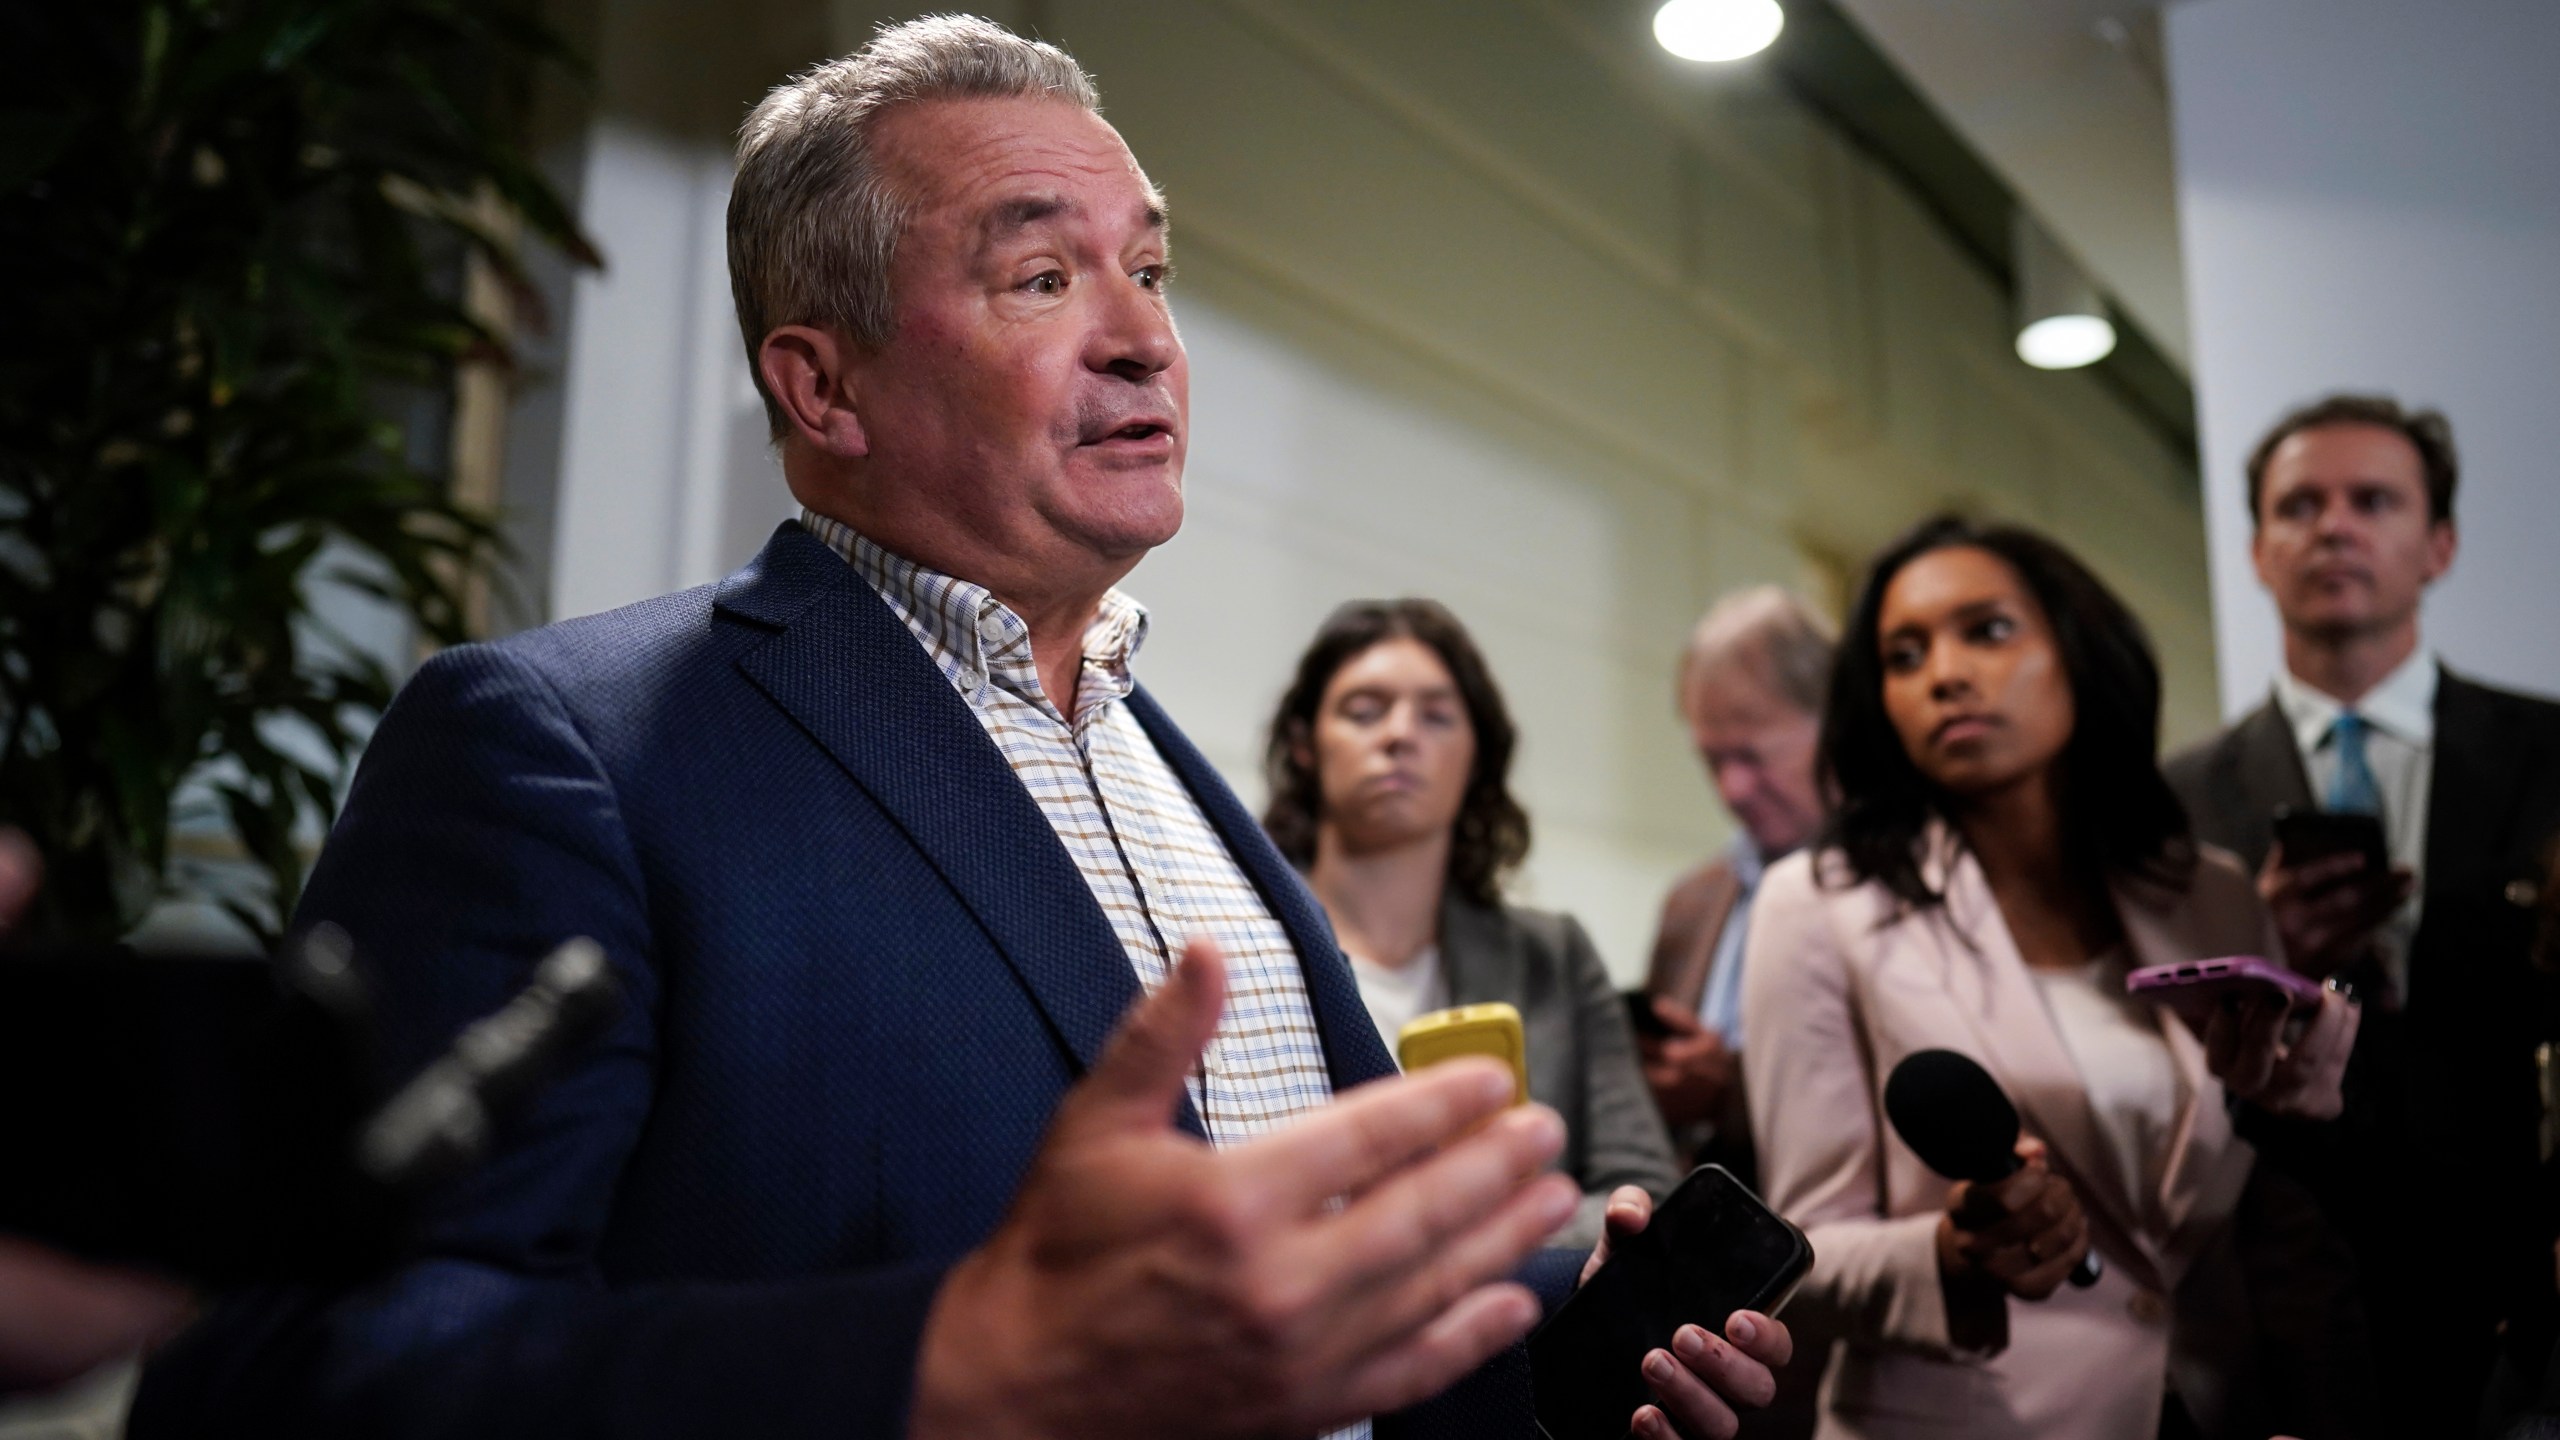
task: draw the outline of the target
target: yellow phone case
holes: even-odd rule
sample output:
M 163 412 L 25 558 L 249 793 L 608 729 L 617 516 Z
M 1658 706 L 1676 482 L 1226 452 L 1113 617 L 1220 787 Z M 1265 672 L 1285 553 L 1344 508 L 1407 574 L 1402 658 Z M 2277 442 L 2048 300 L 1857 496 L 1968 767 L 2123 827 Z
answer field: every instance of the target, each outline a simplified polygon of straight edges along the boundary
M 1515 1080 L 1514 1105 L 1526 1103 L 1529 1095 L 1523 1024 L 1517 1009 L 1508 1003 L 1496 1002 L 1455 1007 L 1421 1015 L 1404 1026 L 1398 1035 L 1398 1061 L 1406 1072 L 1464 1055 L 1487 1055 L 1510 1066 Z

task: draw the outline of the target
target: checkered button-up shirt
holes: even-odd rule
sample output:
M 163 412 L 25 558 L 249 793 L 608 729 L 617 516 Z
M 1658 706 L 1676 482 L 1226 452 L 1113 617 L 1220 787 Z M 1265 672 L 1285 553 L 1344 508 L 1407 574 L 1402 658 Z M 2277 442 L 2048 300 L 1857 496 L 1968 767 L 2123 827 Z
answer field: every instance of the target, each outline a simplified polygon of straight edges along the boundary
M 1213 1144 L 1232 1145 L 1331 1100 L 1329 1072 L 1295 946 L 1198 805 L 1123 702 L 1134 686 L 1130 665 L 1148 630 L 1145 609 L 1114 589 L 1085 633 L 1074 716 L 1064 715 L 1040 685 L 1026 622 L 982 587 L 931 571 L 890 553 L 837 521 L 804 511 L 801 523 L 846 559 L 903 621 L 986 729 L 1075 862 L 1149 993 L 1164 980 L 1185 939 L 1199 933 L 1218 942 L 1231 976 L 1225 1013 L 1190 1092 Z

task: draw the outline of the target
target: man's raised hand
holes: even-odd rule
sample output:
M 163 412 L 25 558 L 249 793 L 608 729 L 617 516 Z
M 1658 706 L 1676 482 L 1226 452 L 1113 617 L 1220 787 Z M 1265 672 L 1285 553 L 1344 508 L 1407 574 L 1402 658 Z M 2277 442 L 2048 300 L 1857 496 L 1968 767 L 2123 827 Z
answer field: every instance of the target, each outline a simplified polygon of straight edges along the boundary
M 1574 1210 L 1576 1187 L 1545 1169 L 1564 1141 L 1560 1120 L 1539 1106 L 1506 1110 L 1512 1079 L 1492 1062 L 1459 1061 L 1360 1088 L 1270 1134 L 1219 1152 L 1176 1130 L 1171 1117 L 1223 1009 L 1225 967 L 1214 945 L 1194 940 L 1168 980 L 1135 1009 L 1092 1072 L 1066 1096 L 1003 1226 L 950 1272 L 922 1335 L 911 1433 L 917 1437 L 1147 1433 L 1172 1436 L 1310 1434 L 1435 1395 L 1526 1332 L 1539 1316 L 1534 1296 L 1504 1279 Z

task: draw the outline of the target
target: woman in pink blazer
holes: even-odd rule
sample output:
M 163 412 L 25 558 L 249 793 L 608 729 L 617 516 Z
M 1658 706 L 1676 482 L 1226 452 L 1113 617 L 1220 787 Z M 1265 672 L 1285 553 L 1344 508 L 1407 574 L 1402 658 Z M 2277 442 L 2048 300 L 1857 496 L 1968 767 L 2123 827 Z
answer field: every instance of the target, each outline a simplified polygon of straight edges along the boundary
M 2018 530 L 1942 519 L 1923 526 L 1876 561 L 1845 633 L 1824 725 L 1824 767 L 1838 806 L 1825 842 L 1770 871 L 1755 908 L 1745 967 L 1748 1087 L 1769 1201 L 1809 1232 L 1818 1260 L 1796 1300 L 1807 1319 L 1843 1335 L 1821 1398 L 1823 1437 L 2044 1437 L 2267 1436 L 2270 1406 L 2253 1370 L 2259 1347 L 2232 1219 L 2253 1161 L 2226 1112 L 2226 1090 L 2278 1114 L 2331 1117 L 2358 1012 L 2336 993 L 2291 1041 L 2280 1010 L 2217 1017 L 2208 1036 L 2123 994 L 2129 970 L 2182 959 L 2279 951 L 2250 879 L 2224 855 L 2199 849 L 2156 767 L 2158 672 L 2138 622 L 2089 572 L 2049 540 Z M 1908 1150 L 1881 1115 L 1881 1090 L 1898 1060 L 1933 1047 L 1979 1060 L 2019 1108 L 2028 1163 L 2008 1182 L 1952 1186 Z M 2062 1284 L 2092 1245 L 2105 1263 L 2094 1288 Z

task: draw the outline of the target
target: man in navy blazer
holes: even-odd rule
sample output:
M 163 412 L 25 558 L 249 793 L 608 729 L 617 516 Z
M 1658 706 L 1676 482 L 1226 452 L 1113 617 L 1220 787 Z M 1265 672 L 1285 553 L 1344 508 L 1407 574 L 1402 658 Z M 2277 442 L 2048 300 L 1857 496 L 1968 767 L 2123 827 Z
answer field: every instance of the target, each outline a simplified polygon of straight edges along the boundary
M 153 1364 L 133 1416 L 134 1435 L 1270 1435 L 1530 1435 L 1523 1334 L 1539 1313 L 1533 1252 L 1575 1202 L 1550 1162 L 1561 1127 L 1488 1064 L 1394 1076 L 1318 909 L 1209 765 L 1125 670 L 1143 614 L 1110 587 L 1179 525 L 1188 374 L 1167 307 L 1164 208 L 1065 55 L 978 20 L 920 20 L 777 89 L 747 122 L 730 218 L 732 283 L 791 489 L 807 511 L 728 581 L 435 658 L 385 715 L 299 915 L 344 925 L 371 966 L 391 1073 L 410 1070 L 506 996 L 559 938 L 591 934 L 615 958 L 632 1003 L 611 1037 L 535 1101 L 482 1169 L 441 1199 L 415 1262 L 352 1293 L 236 1295 Z M 1777 1322 L 1746 1315 L 1649 1357 L 1640 1434 L 1730 1435 L 1736 1407 L 1765 1403 L 1790 1341 Z M 1191 829 L 1190 869 L 1144 873 L 1137 797 Z M 1638 1194 L 1611 1218 L 1620 1234 L 1646 1220 Z

